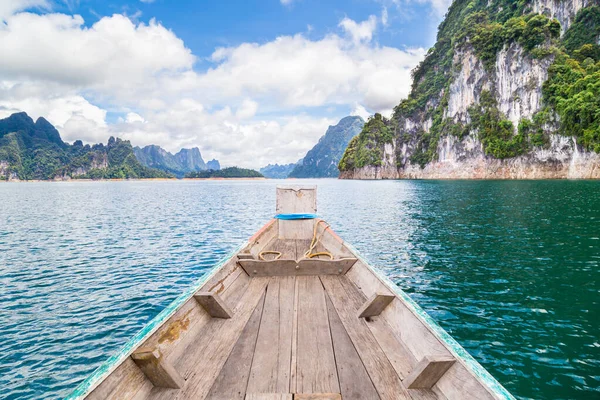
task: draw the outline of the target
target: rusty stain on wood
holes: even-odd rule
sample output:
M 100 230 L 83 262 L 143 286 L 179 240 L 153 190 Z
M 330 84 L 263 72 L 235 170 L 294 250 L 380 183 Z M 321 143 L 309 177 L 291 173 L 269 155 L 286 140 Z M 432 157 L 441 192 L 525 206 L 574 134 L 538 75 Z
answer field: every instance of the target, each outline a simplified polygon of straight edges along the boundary
M 159 337 L 158 342 L 160 344 L 167 342 L 173 342 L 179 338 L 181 334 L 181 332 L 187 330 L 190 324 L 189 313 L 190 315 L 191 310 L 189 310 L 181 318 L 176 320 L 170 324 L 169 328 Z

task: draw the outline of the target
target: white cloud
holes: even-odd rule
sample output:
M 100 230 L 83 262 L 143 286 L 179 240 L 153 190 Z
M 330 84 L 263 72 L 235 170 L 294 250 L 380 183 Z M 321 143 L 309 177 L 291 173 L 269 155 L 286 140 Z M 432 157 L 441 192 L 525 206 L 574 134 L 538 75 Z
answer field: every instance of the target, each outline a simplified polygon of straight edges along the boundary
M 362 118 L 366 121 L 371 114 L 365 107 L 360 104 L 355 104 L 353 109 L 350 115 L 355 116 L 359 116 Z
M 217 49 L 211 58 L 218 62 L 217 66 L 194 79 L 180 81 L 180 89 L 194 85 L 205 93 L 211 93 L 211 98 L 222 100 L 248 96 L 261 101 L 270 101 L 283 108 L 306 107 L 316 107 L 328 104 L 351 104 L 361 101 L 366 107 L 376 110 L 395 106 L 409 91 L 411 82 L 410 71 L 423 57 L 423 49 L 402 50 L 363 43 L 355 44 L 353 37 L 348 40 L 333 34 L 317 41 L 313 41 L 299 34 L 294 36 L 284 36 L 262 45 L 245 43 L 237 47 Z
M 6 24 L 0 27 L 0 52 L 2 59 L 0 70 L 3 77 L 42 80 L 100 89 L 112 89 L 125 86 L 129 87 L 136 85 L 160 74 L 190 69 L 196 59 L 177 36 L 152 19 L 148 25 L 142 23 L 135 25 L 128 17 L 117 14 L 101 19 L 89 28 L 83 26 L 84 20 L 80 15 L 70 16 L 63 14 L 50 14 L 40 15 L 28 13 L 19 13 L 6 19 Z
M 339 24 L 352 38 L 353 42 L 357 44 L 363 42 L 363 41 L 370 42 L 372 38 L 377 25 L 377 18 L 372 15 L 366 20 L 359 23 L 346 17 Z
M 173 152 L 183 147 L 199 146 L 205 158 L 217 158 L 225 165 L 237 165 L 257 168 L 270 162 L 293 163 L 313 146 L 326 129 L 344 114 L 324 118 L 311 116 L 311 109 L 345 108 L 366 117 L 373 112 L 387 112 L 408 94 L 411 82 L 410 71 L 423 57 L 424 49 L 398 49 L 379 45 L 372 40 L 377 27 L 375 15 L 360 23 L 346 18 L 340 22 L 340 32 L 313 41 L 302 34 L 279 37 L 264 43 L 243 43 L 237 46 L 216 49 L 208 60 L 210 67 L 205 71 L 194 70 L 196 58 L 177 36 L 158 22 L 138 23 L 123 15 L 106 16 L 87 28 L 79 15 L 19 13 L 6 18 L 6 24 L 0 24 L 0 117 L 19 110 L 27 111 L 32 117 L 45 116 L 56 126 L 66 141 L 105 142 L 110 134 L 132 140 L 133 145 L 157 144 Z M 107 122 L 108 111 L 124 116 L 115 122 Z
M 44 9 L 49 9 L 50 7 L 48 0 L 2 0 L 0 3 L 0 23 L 8 17 L 14 14 L 15 12 L 24 10 L 29 8 L 38 7 Z
M 280 0 L 281 4 L 285 5 L 283 6 L 288 6 L 292 4 L 294 0 Z
M 382 9 L 381 18 L 382 25 L 387 26 L 388 26 L 389 21 L 388 20 L 389 17 L 387 7 L 384 6 Z
M 145 3 L 149 4 L 154 2 L 156 0 L 139 0 L 143 3 Z

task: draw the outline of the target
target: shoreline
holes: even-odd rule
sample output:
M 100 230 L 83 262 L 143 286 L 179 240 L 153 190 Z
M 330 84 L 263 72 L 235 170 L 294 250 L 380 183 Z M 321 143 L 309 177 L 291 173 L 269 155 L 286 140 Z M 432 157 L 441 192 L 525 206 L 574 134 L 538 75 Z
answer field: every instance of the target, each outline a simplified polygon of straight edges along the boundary
M 44 183 L 48 182 L 53 183 L 61 183 L 84 182 L 116 182 L 157 181 L 185 181 L 208 180 L 266 180 L 269 178 L 259 177 L 251 177 L 229 178 L 215 177 L 213 178 L 150 178 L 128 179 L 60 179 L 56 180 L 52 179 L 46 180 L 0 180 L 0 183 Z

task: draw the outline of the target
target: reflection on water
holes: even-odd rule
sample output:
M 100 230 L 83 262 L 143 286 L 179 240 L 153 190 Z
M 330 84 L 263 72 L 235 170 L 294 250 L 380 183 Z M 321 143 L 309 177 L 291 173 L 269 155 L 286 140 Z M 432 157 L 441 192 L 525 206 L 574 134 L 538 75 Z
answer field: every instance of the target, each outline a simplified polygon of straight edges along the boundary
M 600 182 L 433 182 L 419 181 L 361 182 L 323 180 L 291 182 L 319 184 L 319 212 L 336 231 L 402 287 L 516 396 L 526 398 L 600 398 L 600 340 L 598 307 L 600 246 Z M 0 194 L 0 398 L 59 398 L 65 395 L 208 268 L 251 235 L 274 214 L 275 181 L 204 181 L 200 182 L 102 182 L 1 184 Z

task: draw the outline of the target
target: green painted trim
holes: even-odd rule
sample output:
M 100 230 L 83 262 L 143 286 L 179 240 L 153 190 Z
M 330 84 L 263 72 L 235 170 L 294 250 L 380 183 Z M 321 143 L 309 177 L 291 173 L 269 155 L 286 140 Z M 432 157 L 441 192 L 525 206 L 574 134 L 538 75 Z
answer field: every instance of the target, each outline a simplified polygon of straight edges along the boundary
M 102 364 L 70 394 L 64 400 L 76 400 L 85 398 L 93 390 L 109 375 L 141 344 L 148 338 L 189 299 L 224 265 L 247 245 L 248 241 L 243 244 L 219 262 L 211 269 L 204 274 L 197 282 L 178 297 L 135 335 L 115 354 L 110 357 Z
M 515 400 L 514 396 L 506 389 L 482 366 L 449 334 L 410 297 L 384 274 L 377 270 L 350 244 L 343 242 L 357 257 L 361 261 L 393 291 L 398 295 L 415 315 L 420 318 L 422 322 L 429 326 L 435 334 L 457 358 L 460 358 L 469 369 L 492 391 L 494 395 L 503 400 Z

